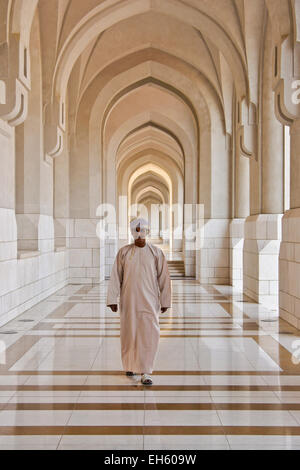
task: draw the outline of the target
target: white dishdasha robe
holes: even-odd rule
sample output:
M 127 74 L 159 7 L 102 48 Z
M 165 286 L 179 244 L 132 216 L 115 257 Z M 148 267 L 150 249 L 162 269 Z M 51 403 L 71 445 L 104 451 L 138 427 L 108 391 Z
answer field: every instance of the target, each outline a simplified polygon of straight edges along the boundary
M 171 307 L 171 285 L 167 262 L 161 249 L 147 242 L 141 249 L 134 244 L 126 245 L 119 250 L 112 269 L 107 296 L 107 305 L 117 304 L 120 295 L 120 330 L 122 362 L 124 370 L 139 373 L 152 373 L 155 359 L 158 351 L 160 332 L 159 319 L 160 307 Z

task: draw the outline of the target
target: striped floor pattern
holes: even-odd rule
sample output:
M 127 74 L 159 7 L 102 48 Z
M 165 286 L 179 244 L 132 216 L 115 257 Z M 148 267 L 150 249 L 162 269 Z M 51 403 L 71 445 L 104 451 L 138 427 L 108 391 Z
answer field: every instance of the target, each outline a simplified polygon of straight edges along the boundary
M 105 305 L 107 282 L 94 286 L 69 285 L 4 326 L 0 330 L 0 449 L 116 449 L 120 450 L 193 449 L 300 449 L 300 332 L 268 310 L 227 286 L 200 285 L 193 280 L 172 280 L 172 308 L 160 317 L 161 335 L 160 346 L 153 375 L 154 385 L 148 388 L 141 385 L 140 376 L 126 377 L 121 369 L 119 315 L 110 311 Z

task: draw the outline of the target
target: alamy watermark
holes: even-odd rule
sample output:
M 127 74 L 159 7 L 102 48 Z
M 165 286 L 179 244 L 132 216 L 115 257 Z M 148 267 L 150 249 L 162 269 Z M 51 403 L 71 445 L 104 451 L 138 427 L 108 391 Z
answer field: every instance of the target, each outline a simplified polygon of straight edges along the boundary
M 292 349 L 294 349 L 295 350 L 292 355 L 292 360 L 293 364 L 297 365 L 300 364 L 300 340 L 294 340 L 292 344 Z
M 292 103 L 295 105 L 299 105 L 300 103 L 300 80 L 294 80 L 291 85 L 292 89 L 296 90 L 293 92 L 292 93 Z
M 98 238 L 102 240 L 108 239 L 113 240 L 130 240 L 131 236 L 130 231 L 130 221 L 137 217 L 141 217 L 145 219 L 149 222 L 149 237 L 153 239 L 161 239 L 171 244 L 177 240 L 184 240 L 185 244 L 185 250 L 198 250 L 203 246 L 204 234 L 204 204 L 153 204 L 149 205 L 139 204 L 132 204 L 128 206 L 127 196 L 120 196 L 119 199 L 118 211 L 115 205 L 106 203 L 98 206 L 96 214 L 100 219 L 96 230 Z

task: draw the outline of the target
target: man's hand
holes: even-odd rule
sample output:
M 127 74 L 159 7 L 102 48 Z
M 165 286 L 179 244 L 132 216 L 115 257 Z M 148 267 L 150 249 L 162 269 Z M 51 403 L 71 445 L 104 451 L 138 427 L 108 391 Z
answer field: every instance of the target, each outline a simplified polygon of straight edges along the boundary
M 117 312 L 118 310 L 118 305 L 116 304 L 111 304 L 113 305 L 108 305 L 108 307 L 110 307 L 113 312 Z
M 168 307 L 162 307 L 161 309 L 161 313 L 165 313 L 168 309 Z

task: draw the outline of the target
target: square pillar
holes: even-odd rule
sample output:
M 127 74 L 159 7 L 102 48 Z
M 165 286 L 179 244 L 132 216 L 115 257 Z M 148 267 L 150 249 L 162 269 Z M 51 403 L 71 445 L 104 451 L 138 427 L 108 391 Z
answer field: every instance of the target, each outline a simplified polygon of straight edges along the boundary
M 229 227 L 230 223 L 228 219 L 208 219 L 204 220 L 203 235 L 203 240 L 202 247 L 196 252 L 196 277 L 199 282 L 205 284 L 209 284 L 228 285 L 230 281 L 229 264 L 230 266 L 229 255 Z
M 300 327 L 300 208 L 287 211 L 282 220 L 282 241 L 280 249 L 280 258 L 279 262 L 280 274 L 279 307 L 280 317 L 299 329 Z
M 261 215 L 251 216 L 246 219 L 245 226 L 245 237 L 243 253 L 243 289 L 245 294 L 259 303 L 273 310 L 278 310 L 279 263 L 279 256 L 281 237 L 281 226 L 282 214 L 259 214 Z

